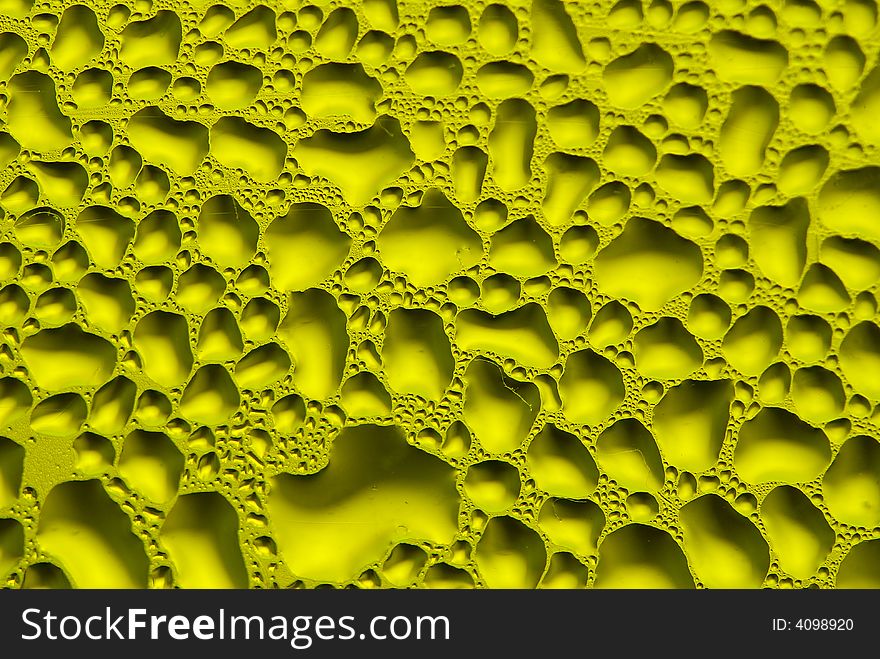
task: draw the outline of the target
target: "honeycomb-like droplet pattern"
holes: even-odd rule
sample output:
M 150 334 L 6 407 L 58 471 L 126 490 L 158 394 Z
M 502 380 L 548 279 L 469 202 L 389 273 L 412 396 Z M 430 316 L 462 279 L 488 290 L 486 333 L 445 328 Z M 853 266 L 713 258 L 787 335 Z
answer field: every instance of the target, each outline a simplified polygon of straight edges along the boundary
M 875 0 L 467 0 L 120 1 L 0 0 L 0 577 L 7 587 L 618 587 L 878 587 L 880 583 L 880 76 L 878 10 Z

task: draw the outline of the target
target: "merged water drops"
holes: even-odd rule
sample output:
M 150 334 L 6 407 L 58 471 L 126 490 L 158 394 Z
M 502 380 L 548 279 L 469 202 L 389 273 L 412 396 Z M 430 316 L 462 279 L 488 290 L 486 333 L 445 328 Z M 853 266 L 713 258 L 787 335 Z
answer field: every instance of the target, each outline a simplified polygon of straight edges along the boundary
M 523 3 L 365 0 L 339 7 L 303 0 L 245 3 L 182 2 L 173 10 L 153 1 L 49 5 L 17 0 L 0 5 L 0 576 L 8 587 L 476 587 L 640 587 L 877 586 L 880 511 L 880 331 L 876 288 L 880 279 L 880 133 L 873 118 L 880 104 L 876 0 L 776 3 L 529 0 Z

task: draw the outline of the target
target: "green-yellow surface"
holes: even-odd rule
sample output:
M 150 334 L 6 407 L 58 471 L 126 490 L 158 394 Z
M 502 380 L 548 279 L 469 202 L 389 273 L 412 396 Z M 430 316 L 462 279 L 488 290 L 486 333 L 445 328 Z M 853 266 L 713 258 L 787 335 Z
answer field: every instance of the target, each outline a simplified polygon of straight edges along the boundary
M 373 587 L 880 587 L 880 30 L 876 0 L 476 0 L 88 1 L 0 0 L 0 577 L 8 587 L 310 587 L 327 584 Z

